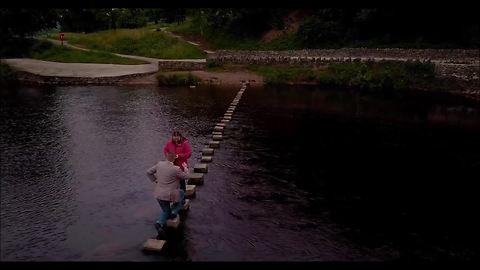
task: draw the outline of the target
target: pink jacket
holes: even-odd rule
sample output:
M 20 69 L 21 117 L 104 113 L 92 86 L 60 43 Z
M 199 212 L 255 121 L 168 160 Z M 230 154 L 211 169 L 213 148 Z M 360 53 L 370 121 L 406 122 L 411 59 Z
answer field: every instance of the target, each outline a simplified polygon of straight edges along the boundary
M 168 152 L 172 152 L 178 155 L 178 158 L 174 161 L 174 165 L 179 166 L 184 170 L 186 168 L 183 168 L 182 164 L 184 163 L 188 164 L 188 158 L 190 158 L 192 153 L 190 145 L 187 139 L 186 138 L 182 138 L 182 142 L 178 145 L 177 145 L 170 139 L 166 144 L 164 147 L 164 153 L 166 157 L 167 153 Z

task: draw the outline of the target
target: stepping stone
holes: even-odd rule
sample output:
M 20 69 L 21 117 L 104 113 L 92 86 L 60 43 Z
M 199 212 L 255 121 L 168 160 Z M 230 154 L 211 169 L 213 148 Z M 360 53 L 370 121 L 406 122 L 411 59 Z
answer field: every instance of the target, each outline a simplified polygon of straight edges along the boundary
M 189 176 L 188 182 L 189 184 L 202 185 L 204 180 L 204 174 L 202 173 L 197 173 L 193 172 L 195 173 L 190 173 Z
M 212 132 L 212 135 L 220 135 L 224 134 L 221 132 L 216 131 Z
M 219 148 L 220 146 L 220 142 L 218 141 L 210 141 L 209 144 L 210 147 L 213 148 Z
M 180 219 L 178 214 L 174 219 L 168 219 L 166 225 L 169 227 L 176 228 L 174 229 L 178 228 L 178 227 L 180 223 Z
M 238 104 L 238 102 L 232 101 L 231 105 L 236 107 Z
M 224 127 L 220 126 L 215 126 L 214 129 L 216 131 L 223 131 L 224 129 Z
M 221 120 L 222 123 L 228 123 L 230 120 L 223 119 Z M 217 135 L 221 135 L 221 133 Z M 216 133 L 214 132 L 214 133 Z M 215 135 L 215 134 L 214 135 Z
M 207 163 L 212 162 L 213 158 L 210 156 L 202 156 L 201 161 L 202 162 Z
M 234 112 L 234 110 L 227 110 L 226 113 L 233 114 Z
M 231 115 L 229 116 L 224 116 L 224 119 L 227 120 L 231 120 L 232 119 Z
M 226 127 L 226 124 L 224 123 L 217 123 L 216 126 L 219 126 Z
M 188 198 L 194 197 L 196 192 L 196 186 L 194 185 L 186 185 L 186 190 L 185 197 Z
M 202 150 L 202 154 L 205 156 L 212 156 L 214 153 L 214 149 L 212 148 L 203 148 Z
M 164 240 L 150 239 L 146 239 L 148 240 L 143 244 L 143 250 L 147 251 L 151 251 L 160 252 L 165 244 L 167 242 Z
M 198 163 L 196 164 L 195 164 L 194 168 L 194 172 L 199 173 L 207 173 L 208 171 L 208 165 L 205 163 Z
M 223 138 L 223 136 L 221 135 L 213 135 L 212 138 L 214 141 L 221 141 Z
M 227 112 L 223 115 L 226 116 L 230 116 L 230 118 L 233 114 L 234 113 L 229 113 Z

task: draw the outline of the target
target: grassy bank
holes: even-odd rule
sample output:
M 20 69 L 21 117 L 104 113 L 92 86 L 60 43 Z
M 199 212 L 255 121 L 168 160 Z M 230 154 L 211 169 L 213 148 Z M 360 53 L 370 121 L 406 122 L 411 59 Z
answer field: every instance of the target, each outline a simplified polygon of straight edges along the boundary
M 297 40 L 294 34 L 289 34 L 281 36 L 269 42 L 263 42 L 257 37 L 252 37 L 240 36 L 218 31 L 218 29 L 212 29 L 199 27 L 201 23 L 190 17 L 188 17 L 183 23 L 179 24 L 174 23 L 170 24 L 162 24 L 161 27 L 166 27 L 168 31 L 181 35 L 189 39 L 198 40 L 207 47 L 213 49 L 253 50 L 277 50 L 298 49 L 302 47 Z
M 102 51 L 142 56 L 155 58 L 172 59 L 198 59 L 205 58 L 206 54 L 200 49 L 195 46 L 177 38 L 162 32 L 158 31 L 150 25 L 149 27 L 134 29 L 122 29 L 102 31 L 87 34 L 77 33 L 65 33 L 65 39 L 71 44 L 86 48 Z M 58 33 L 52 33 L 45 36 L 54 39 L 58 39 Z
M 249 69 L 264 77 L 266 84 L 273 84 L 298 83 L 307 82 L 330 86 L 343 86 L 364 89 L 398 89 L 411 88 L 420 85 L 429 84 L 433 82 L 435 76 L 433 64 L 428 63 L 383 61 L 385 62 L 349 63 L 330 64 L 326 67 L 318 68 L 282 66 L 250 66 Z
M 16 75 L 14 71 L 7 65 L 3 63 L 0 63 L 0 87 L 9 87 L 14 86 L 18 84 L 18 80 Z
M 110 53 L 97 51 L 83 51 L 71 48 L 65 46 L 55 45 L 47 41 L 37 41 L 29 50 L 29 54 L 31 58 L 48 61 L 70 63 L 94 63 L 117 64 L 133 65 L 138 64 L 146 64 L 147 62 L 135 59 L 121 57 Z
M 198 83 L 202 80 L 196 76 L 195 76 L 189 72 L 188 74 L 186 73 L 157 73 L 156 77 L 160 86 L 187 86 L 199 84 Z

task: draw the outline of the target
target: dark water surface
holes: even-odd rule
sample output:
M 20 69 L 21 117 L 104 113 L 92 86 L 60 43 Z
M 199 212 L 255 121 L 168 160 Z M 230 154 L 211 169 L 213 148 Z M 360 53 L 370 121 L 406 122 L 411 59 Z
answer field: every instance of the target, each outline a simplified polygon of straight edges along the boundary
M 153 223 L 161 210 L 152 196 L 152 186 L 145 174 L 145 170 L 162 158 L 162 148 L 173 129 L 183 130 L 195 151 L 189 163 L 192 167 L 201 157 L 200 150 L 210 137 L 212 127 L 221 117 L 241 85 L 232 88 L 163 89 L 155 87 L 60 87 L 52 89 L 23 88 L 17 91 L 3 91 L 0 102 L 1 194 L 1 260 L 117 260 L 140 261 L 173 260 L 270 260 L 372 261 L 417 259 L 424 260 L 471 260 L 478 257 L 479 200 L 476 185 L 480 178 L 480 105 L 457 98 L 418 93 L 382 94 L 308 88 L 247 88 L 225 133 L 226 137 L 214 156 L 203 186 L 199 187 L 182 227 L 166 246 L 163 255 L 143 254 L 140 248 L 146 239 L 155 235 Z

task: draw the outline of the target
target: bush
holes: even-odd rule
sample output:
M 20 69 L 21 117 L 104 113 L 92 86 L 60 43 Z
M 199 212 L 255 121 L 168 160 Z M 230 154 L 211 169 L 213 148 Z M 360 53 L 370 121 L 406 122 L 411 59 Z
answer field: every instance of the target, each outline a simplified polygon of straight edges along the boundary
M 363 89 L 370 88 L 397 89 L 408 88 L 420 83 L 427 81 L 431 81 L 434 77 L 434 65 L 430 63 L 385 61 L 381 62 L 351 63 L 330 64 L 326 70 L 317 77 L 317 80 L 322 83 L 340 86 L 344 86 L 355 87 Z
M 408 62 L 382 61 L 384 62 L 348 63 L 331 64 L 323 69 L 316 69 L 308 67 L 292 66 L 261 66 L 249 67 L 254 71 L 264 77 L 266 84 L 276 84 L 302 82 L 316 82 L 323 85 L 355 87 L 361 89 L 400 89 L 407 88 L 426 83 L 431 83 L 435 77 L 434 65 L 432 63 Z
M 156 77 L 160 86 L 185 86 L 196 85 L 201 81 L 200 79 L 189 72 L 188 74 L 180 73 L 170 74 L 158 73 Z

